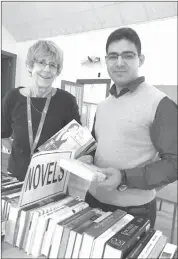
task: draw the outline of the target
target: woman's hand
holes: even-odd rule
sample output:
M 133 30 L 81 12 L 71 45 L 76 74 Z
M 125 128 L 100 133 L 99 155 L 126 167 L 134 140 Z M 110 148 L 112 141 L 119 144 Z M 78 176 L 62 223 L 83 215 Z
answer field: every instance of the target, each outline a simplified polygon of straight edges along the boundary
M 93 157 L 90 155 L 85 155 L 80 157 L 77 159 L 85 163 L 89 164 L 93 164 Z

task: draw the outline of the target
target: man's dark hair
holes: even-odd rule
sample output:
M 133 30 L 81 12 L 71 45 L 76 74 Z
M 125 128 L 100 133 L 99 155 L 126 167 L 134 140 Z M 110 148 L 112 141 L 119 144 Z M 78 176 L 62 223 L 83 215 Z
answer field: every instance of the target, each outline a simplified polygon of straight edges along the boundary
M 107 40 L 106 47 L 106 53 L 108 53 L 108 48 L 109 46 L 112 42 L 120 40 L 125 39 L 135 44 L 139 56 L 141 53 L 141 42 L 139 37 L 135 30 L 131 29 L 133 28 L 123 27 L 125 28 L 121 28 L 114 31 L 110 34 Z

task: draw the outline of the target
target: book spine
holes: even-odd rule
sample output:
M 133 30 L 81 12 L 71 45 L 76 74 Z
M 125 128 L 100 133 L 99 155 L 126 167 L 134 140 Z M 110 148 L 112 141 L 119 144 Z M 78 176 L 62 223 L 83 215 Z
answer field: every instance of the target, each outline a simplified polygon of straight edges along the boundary
M 90 255 L 90 258 L 102 258 L 102 257 L 104 250 L 105 243 L 114 235 L 126 225 L 135 217 L 133 215 L 127 214 L 116 223 L 107 230 L 97 238 L 94 240 L 92 248 Z M 85 248 L 84 246 L 83 249 Z
M 84 234 L 81 249 L 80 254 L 80 258 L 88 258 L 90 254 L 92 247 L 93 242 L 95 238 L 102 234 L 104 232 L 110 227 L 127 214 L 125 211 L 120 210 L 116 210 L 116 211 L 112 213 L 99 222 L 95 222 Z
M 94 209 L 86 213 L 85 213 L 72 222 L 68 224 L 65 228 L 63 232 L 62 238 L 58 253 L 58 258 L 64 258 L 66 249 L 67 248 L 67 244 L 69 236 L 70 230 L 71 229 L 75 227 L 79 226 L 84 223 L 87 219 L 94 220 L 94 215 L 95 217 L 96 213 L 99 213 L 99 211 L 98 209 Z
M 96 222 L 102 221 L 103 219 L 107 217 L 109 212 L 106 213 L 101 216 L 99 214 L 96 219 L 92 222 L 90 221 L 86 222 L 80 227 L 79 228 L 77 232 L 75 241 L 73 249 L 72 258 L 79 258 L 80 249 L 81 245 L 82 239 L 83 234 L 87 228 L 88 228 L 93 224 Z
M 150 222 L 149 220 L 145 218 L 135 217 L 133 220 L 120 231 L 110 239 L 109 240 L 106 245 L 104 256 L 104 258 L 108 258 L 108 257 L 109 251 L 113 251 L 113 254 L 117 254 L 117 255 L 122 257 L 127 255 L 131 250 L 133 247 L 143 235 L 146 232 L 150 229 Z
M 5 241 L 6 242 L 12 245 L 14 245 L 14 238 L 16 223 L 18 219 L 19 215 L 19 209 L 15 207 L 10 207 L 8 220 L 7 220 L 6 224 L 6 228 Z
M 69 209 L 68 213 L 64 213 L 66 214 L 60 216 L 59 218 L 55 220 L 51 219 L 49 225 L 48 231 L 46 231 L 46 236 L 44 238 L 44 246 L 42 246 L 42 253 L 47 256 L 48 256 L 51 243 L 51 240 L 57 223 L 65 219 L 70 217 L 74 214 L 90 206 L 87 203 L 83 202 L 79 202 L 79 203 L 69 208 Z
M 144 248 L 137 258 L 141 259 L 143 258 L 147 258 L 149 254 L 158 241 L 161 236 L 162 236 L 162 232 L 158 230 L 155 232 L 155 233 Z
M 69 232 L 69 230 L 68 226 L 69 226 L 73 223 L 74 225 L 74 222 L 79 222 L 80 217 L 81 218 L 85 218 L 83 217 L 90 212 L 91 212 L 91 208 L 89 207 L 86 208 L 75 214 L 72 217 L 71 216 L 69 221 L 65 220 L 57 225 L 58 229 L 58 235 L 57 233 L 55 238 L 55 236 L 53 236 L 49 251 L 49 257 L 52 258 L 56 258 L 59 252 L 59 259 L 62 253 L 62 258 L 64 258 L 65 250 L 66 249 Z M 58 246 L 55 242 L 55 239 L 58 240 Z M 59 236 L 61 237 L 60 242 L 59 241 Z
M 146 245 L 153 235 L 154 235 L 155 231 L 154 229 L 150 229 L 150 231 L 147 231 L 149 232 L 144 235 L 146 236 L 143 236 L 139 242 L 132 250 L 125 259 L 132 259 L 137 258 L 137 257 L 141 252 Z
M 72 256 L 75 245 L 75 242 L 78 229 L 82 227 L 88 227 L 92 222 L 90 221 L 96 221 L 100 216 L 101 218 L 103 214 L 99 213 L 96 213 L 96 214 L 86 221 L 79 226 L 81 227 L 75 228 L 74 229 L 70 231 L 69 237 L 66 250 L 65 254 L 65 258 L 71 258 Z M 105 214 L 108 215 L 108 213 Z
M 167 237 L 163 235 L 162 235 L 156 244 L 153 248 L 151 252 L 150 253 L 147 258 L 158 258 L 161 252 L 166 244 L 167 240 Z

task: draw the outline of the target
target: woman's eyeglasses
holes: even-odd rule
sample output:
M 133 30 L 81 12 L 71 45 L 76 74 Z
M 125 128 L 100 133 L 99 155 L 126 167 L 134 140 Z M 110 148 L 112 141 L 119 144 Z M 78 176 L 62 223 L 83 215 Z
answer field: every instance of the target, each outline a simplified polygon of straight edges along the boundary
M 42 69 L 43 69 L 48 65 L 50 70 L 52 71 L 56 71 L 57 69 L 57 65 L 56 64 L 52 62 L 48 63 L 44 60 L 36 60 L 36 64 Z

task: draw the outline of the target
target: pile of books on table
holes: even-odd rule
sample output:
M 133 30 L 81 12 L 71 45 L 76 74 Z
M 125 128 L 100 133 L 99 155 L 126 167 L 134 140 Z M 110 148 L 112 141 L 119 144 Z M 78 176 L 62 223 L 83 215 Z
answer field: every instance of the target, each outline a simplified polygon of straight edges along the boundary
M 90 208 L 88 204 L 80 199 L 74 198 L 68 195 L 54 197 L 27 207 L 18 211 L 18 217 L 14 210 L 8 212 L 11 220 L 8 219 L 6 227 L 5 240 L 12 245 L 24 250 L 29 255 L 36 257 L 44 255 L 48 258 L 173 258 L 173 255 L 176 253 L 177 247 L 169 243 L 161 231 L 150 229 L 150 222 L 147 218 L 135 217 L 119 209 L 114 212 L 105 212 L 97 208 Z

